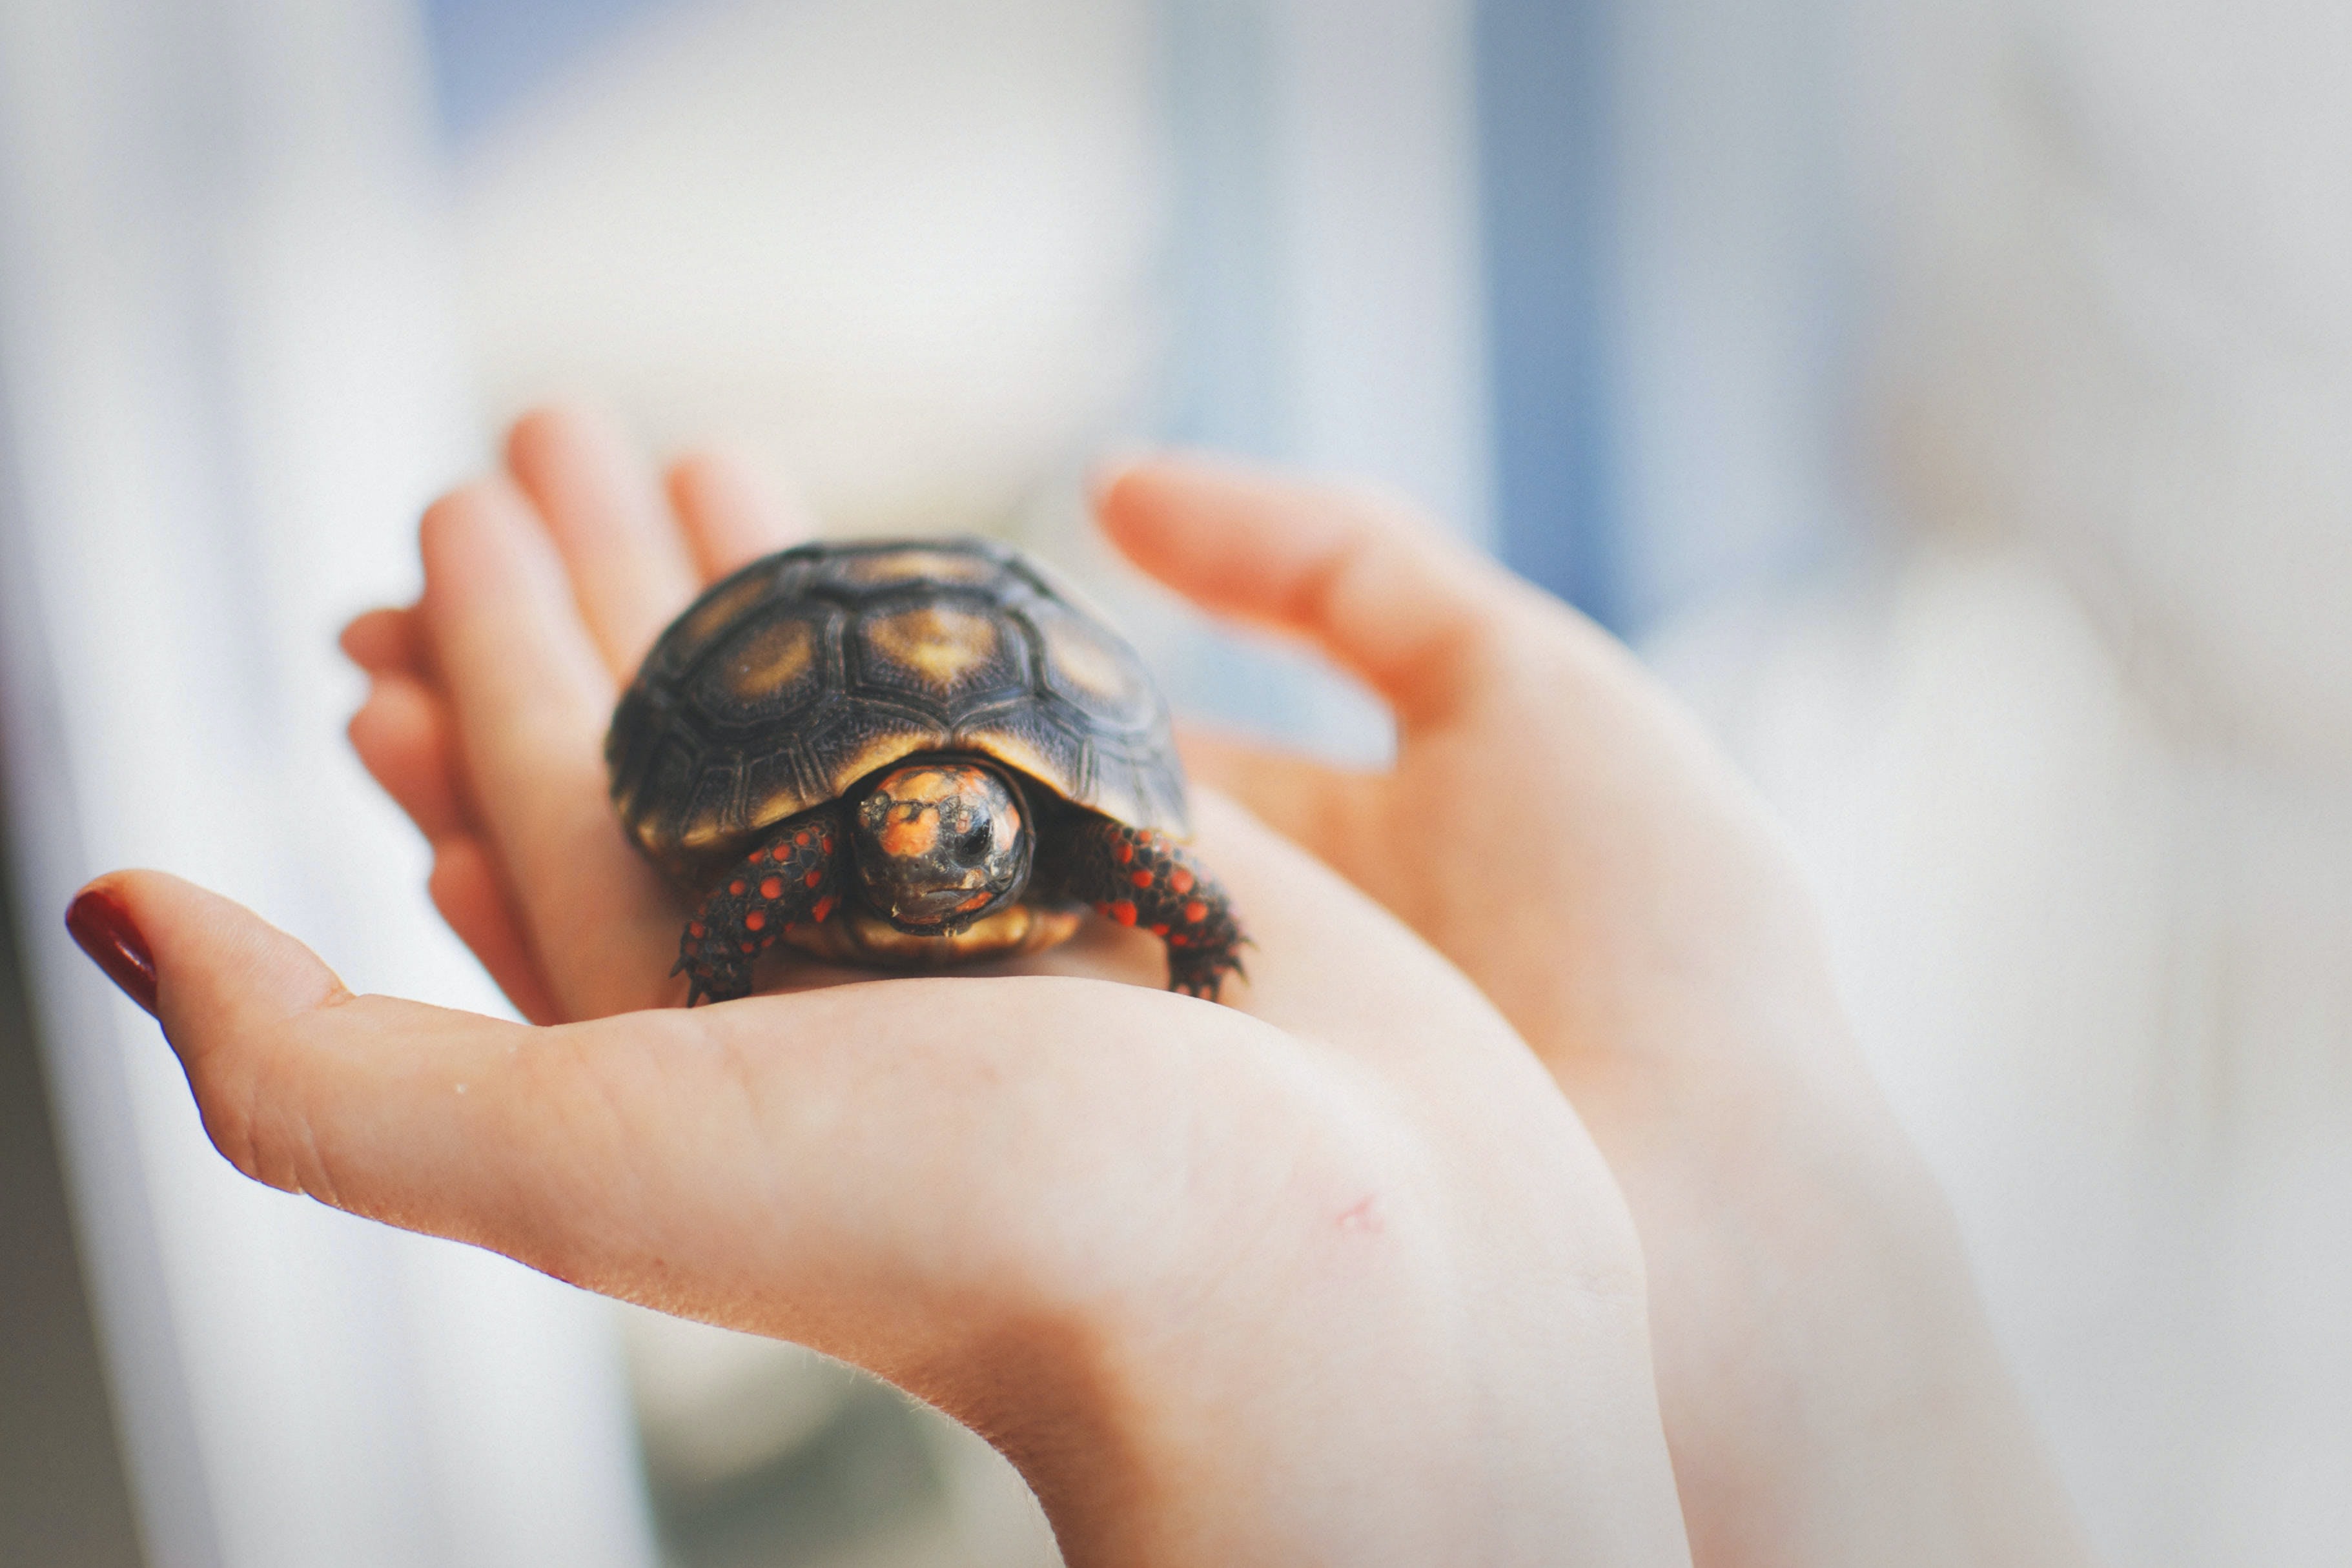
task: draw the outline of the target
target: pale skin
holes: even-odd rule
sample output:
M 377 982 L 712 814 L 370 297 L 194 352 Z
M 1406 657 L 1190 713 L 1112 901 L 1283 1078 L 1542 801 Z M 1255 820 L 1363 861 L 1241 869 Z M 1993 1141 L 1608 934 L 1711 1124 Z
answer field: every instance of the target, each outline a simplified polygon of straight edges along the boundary
M 1704 1565 L 2081 1564 L 2089 1558 L 2045 1453 L 1999 1357 L 1944 1202 L 1864 1069 L 1835 995 L 1811 897 L 1769 813 L 1678 706 L 1612 638 L 1383 496 L 1192 460 L 1159 460 L 1106 476 L 1096 497 L 1103 527 L 1138 566 L 1210 612 L 1305 640 L 1388 701 L 1399 732 L 1394 767 L 1361 774 L 1205 737 L 1187 747 L 1192 766 L 1378 900 L 1461 967 L 1504 1012 L 1580 1112 L 1626 1194 L 1645 1249 L 1660 1395 L 1695 1560 Z
M 681 1012 L 665 977 L 685 905 L 620 838 L 595 751 L 618 679 L 699 582 L 801 532 L 726 458 L 688 458 L 660 486 L 600 421 L 555 412 L 517 426 L 504 475 L 453 493 L 426 517 L 425 599 L 354 623 L 345 645 L 375 678 L 352 741 L 435 845 L 434 898 L 535 1028 L 347 993 L 307 949 L 233 906 L 155 873 L 110 879 L 153 952 L 162 1016 L 222 1151 L 251 1175 L 392 1222 L 477 1241 L 601 1291 L 808 1343 L 870 1367 L 965 1417 L 1024 1468 L 1073 1563 L 2080 1563 L 2063 1503 L 1992 1350 L 1946 1215 L 1847 1043 L 1802 890 L 1762 811 L 1672 704 L 1601 634 L 1384 500 L 1187 460 L 1152 460 L 1111 476 L 1098 496 L 1105 528 L 1140 566 L 1209 610 L 1307 637 L 1390 702 L 1400 722 L 1397 766 L 1372 776 L 1202 742 L 1191 760 L 1249 809 L 1206 795 L 1201 852 L 1232 886 L 1259 945 L 1228 1009 L 1160 993 L 1150 944 L 1110 931 L 988 976 L 864 982 L 804 967 L 785 994 Z
M 772 543 L 775 513 L 727 511 L 686 471 L 677 508 L 597 422 L 550 414 L 514 433 L 508 476 L 467 486 L 432 507 L 422 530 L 427 588 L 416 612 L 370 621 L 350 641 L 382 673 L 353 732 L 362 754 L 436 842 L 435 896 L 536 1024 L 503 1021 L 347 990 L 310 950 L 234 904 L 157 872 L 102 878 L 152 958 L 156 1006 L 216 1146 L 255 1178 L 401 1226 L 483 1244 L 591 1289 L 814 1347 L 871 1369 L 966 1420 L 1022 1468 L 1073 1564 L 1687 1563 L 1652 1375 L 1639 1245 L 1612 1180 L 1573 1112 L 1507 1024 L 1454 967 L 1336 874 L 1205 790 L 1199 843 L 1246 909 L 1260 946 L 1229 1007 L 1166 992 L 1158 943 L 1108 925 L 1017 973 L 863 979 L 688 1009 L 671 967 L 686 903 L 633 850 L 605 800 L 600 747 L 620 676 L 701 578 Z

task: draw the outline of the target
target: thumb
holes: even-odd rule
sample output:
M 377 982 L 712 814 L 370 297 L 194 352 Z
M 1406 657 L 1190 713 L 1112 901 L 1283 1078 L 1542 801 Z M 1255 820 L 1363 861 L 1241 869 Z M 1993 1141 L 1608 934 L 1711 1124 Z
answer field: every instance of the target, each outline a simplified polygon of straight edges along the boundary
M 1494 658 L 1494 622 L 1520 604 L 1531 591 L 1394 499 L 1363 488 L 1298 480 L 1194 456 L 1150 458 L 1113 471 L 1097 484 L 1097 506 L 1105 532 L 1140 568 L 1208 611 L 1304 635 L 1388 700 L 1405 728 L 1435 721 L 1456 708 Z
M 540 1028 L 379 996 L 352 996 L 307 947 L 234 903 L 160 872 L 125 872 L 85 888 L 68 919 L 79 939 L 135 994 L 144 960 L 149 1003 L 184 1065 L 212 1142 L 245 1175 L 366 1217 L 484 1246 L 586 1288 L 807 1343 L 887 1373 L 925 1342 L 983 1320 L 976 1298 L 1037 1297 L 1115 1254 L 1109 1244 L 1165 1195 L 1151 1175 L 1181 1162 L 1185 1120 L 1161 1112 L 1203 1075 L 1220 1082 L 1265 1058 L 1272 1033 L 1244 1015 L 1125 985 L 1045 977 L 900 979 Z M 1106 1170 L 1132 1170 L 1139 1192 L 1111 1191 Z
M 469 1083 L 537 1031 L 505 1020 L 384 998 L 353 996 L 313 951 L 231 901 L 167 873 L 131 870 L 100 878 L 79 893 L 67 917 L 71 933 L 110 977 L 156 1016 L 186 1073 L 208 1134 L 224 1157 L 257 1181 L 396 1223 L 478 1240 L 473 1227 L 451 1222 L 402 1182 L 385 1179 L 377 1162 L 353 1160 L 376 1135 L 395 1131 L 383 1107 L 420 1092 L 462 1101 Z M 436 1138 L 408 1144 L 411 1169 L 436 1163 Z M 396 1128 L 404 1141 L 426 1130 L 412 1123 Z

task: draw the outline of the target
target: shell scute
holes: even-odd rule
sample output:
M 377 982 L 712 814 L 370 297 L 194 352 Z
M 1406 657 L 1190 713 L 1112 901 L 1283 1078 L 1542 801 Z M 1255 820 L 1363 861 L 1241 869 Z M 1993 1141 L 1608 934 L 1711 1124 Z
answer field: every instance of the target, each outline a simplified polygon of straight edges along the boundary
M 677 844 L 691 854 L 719 850 L 741 831 L 742 820 L 737 803 L 739 777 L 731 764 L 716 767 L 706 766 L 695 782 L 677 827 Z
M 911 697 L 938 706 L 943 714 L 968 701 L 1024 690 L 1028 678 L 1027 648 L 1019 630 L 984 603 L 929 600 L 890 603 L 859 617 L 851 634 L 853 680 L 857 688 Z
M 991 583 L 1003 573 L 1003 561 L 995 552 L 909 545 L 840 554 L 832 560 L 825 575 L 834 580 L 853 587 L 898 586 L 912 583 L 977 585 Z
M 971 716 L 957 728 L 948 744 L 950 749 L 977 751 L 1033 778 L 1064 797 L 1115 816 L 1124 816 L 1118 806 L 1098 801 L 1087 781 L 1084 761 L 1086 746 L 1081 735 L 1048 705 L 1033 701 L 1001 706 Z
M 1003 546 L 973 538 L 805 546 L 761 559 L 712 587 L 661 635 L 616 710 L 606 749 L 615 808 L 647 851 L 676 865 L 726 850 L 772 823 L 835 798 L 867 775 L 915 752 L 964 750 L 991 757 L 1075 803 L 1128 823 L 1183 836 L 1189 830 L 1184 788 L 1163 702 L 1134 651 L 1050 572 Z
M 824 617 L 778 612 L 772 605 L 722 636 L 706 655 L 689 686 L 696 706 L 719 724 L 765 724 L 784 720 L 822 698 L 832 685 L 828 643 L 830 629 Z
M 1150 723 L 1158 700 L 1156 690 L 1130 651 L 1099 622 L 1053 601 L 1042 600 L 1024 608 L 1024 615 L 1035 628 L 1042 655 L 1042 679 L 1047 690 L 1091 716 L 1125 729 Z

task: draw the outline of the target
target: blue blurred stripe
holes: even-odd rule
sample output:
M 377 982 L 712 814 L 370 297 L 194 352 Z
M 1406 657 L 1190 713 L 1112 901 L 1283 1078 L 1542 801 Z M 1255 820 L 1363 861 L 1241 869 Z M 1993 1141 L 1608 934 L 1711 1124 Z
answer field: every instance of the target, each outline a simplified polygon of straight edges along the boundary
M 463 140 L 622 25 L 674 0 L 423 0 L 421 10 L 426 28 L 443 131 L 453 141 Z
M 1612 0 L 1477 0 L 1475 42 L 1496 529 L 1501 554 L 1514 569 L 1573 602 L 1605 626 L 1623 633 L 1629 601 L 1615 470 L 1609 338 L 1612 227 Z
M 1159 77 L 1170 152 L 1165 342 L 1161 397 L 1154 433 L 1163 440 L 1267 458 L 1286 455 L 1288 436 L 1275 189 L 1276 85 L 1271 21 L 1263 0 L 1158 0 Z

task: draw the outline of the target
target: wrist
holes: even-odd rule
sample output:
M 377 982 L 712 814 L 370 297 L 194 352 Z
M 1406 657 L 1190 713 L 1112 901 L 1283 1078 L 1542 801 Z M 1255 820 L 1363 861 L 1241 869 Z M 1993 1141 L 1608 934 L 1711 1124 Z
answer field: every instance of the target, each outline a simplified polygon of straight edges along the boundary
M 1648 1249 L 1661 1387 L 1696 1561 L 1705 1564 L 1749 1563 L 1759 1540 L 1796 1546 L 1796 1559 L 1830 1565 L 1882 1562 L 2074 1563 L 2084 1560 L 2070 1511 L 1990 1330 L 1952 1215 L 1925 1165 L 1857 1065 L 1853 1079 L 1758 1084 L 1727 1070 L 1685 1104 L 1676 1144 L 1653 1141 L 1643 1156 L 1612 1155 Z

